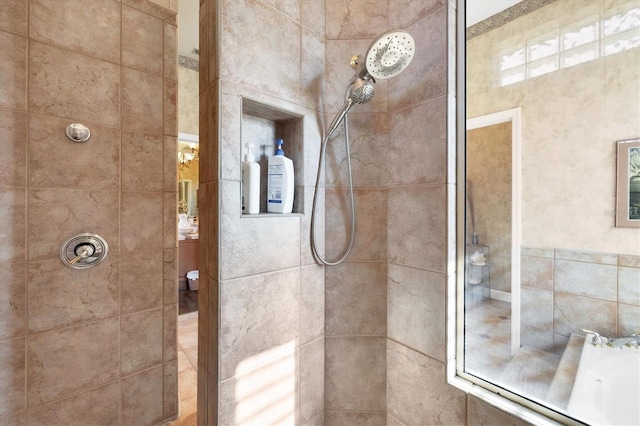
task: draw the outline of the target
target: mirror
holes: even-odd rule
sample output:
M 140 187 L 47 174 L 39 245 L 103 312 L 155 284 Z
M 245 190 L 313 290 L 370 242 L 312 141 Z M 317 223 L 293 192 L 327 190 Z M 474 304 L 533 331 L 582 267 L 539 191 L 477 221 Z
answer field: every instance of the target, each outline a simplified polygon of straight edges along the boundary
M 539 1 L 523 0 L 505 11 L 490 17 L 467 29 L 466 52 L 466 151 L 458 154 L 465 172 L 464 231 L 458 242 L 466 270 L 458 288 L 464 298 L 464 310 L 459 313 L 464 332 L 464 344 L 458 346 L 458 375 L 564 423 L 578 421 L 593 424 L 640 424 L 640 353 L 637 333 L 640 329 L 640 231 L 634 227 L 616 227 L 617 141 L 638 139 L 640 131 L 640 8 L 637 0 Z
M 199 177 L 199 152 L 198 135 L 179 133 L 178 142 L 178 186 L 179 190 L 178 199 L 178 209 L 179 213 L 185 213 L 190 217 L 198 217 L 197 197 Z

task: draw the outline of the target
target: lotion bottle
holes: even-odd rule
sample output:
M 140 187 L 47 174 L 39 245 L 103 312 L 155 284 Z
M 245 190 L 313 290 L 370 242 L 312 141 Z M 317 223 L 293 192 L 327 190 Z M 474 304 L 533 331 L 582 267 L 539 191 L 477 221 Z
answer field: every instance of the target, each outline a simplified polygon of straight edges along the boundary
M 292 213 L 294 193 L 294 171 L 292 159 L 285 157 L 282 147 L 283 143 L 283 139 L 276 139 L 277 149 L 275 155 L 268 158 L 268 174 L 267 197 L 267 211 L 274 213 Z
M 247 142 L 246 146 L 247 150 L 242 163 L 242 214 L 258 214 L 260 209 L 260 166 L 255 160 L 253 153 L 253 144 Z

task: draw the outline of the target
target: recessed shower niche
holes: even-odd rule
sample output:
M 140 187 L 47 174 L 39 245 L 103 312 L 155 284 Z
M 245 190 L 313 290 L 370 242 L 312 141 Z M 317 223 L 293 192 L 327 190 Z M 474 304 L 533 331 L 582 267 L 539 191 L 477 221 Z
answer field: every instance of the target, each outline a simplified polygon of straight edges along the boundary
M 304 168 L 303 143 L 303 116 L 296 114 L 251 100 L 243 98 L 242 103 L 241 138 L 241 151 L 240 161 L 243 161 L 248 148 L 248 144 L 252 144 L 253 154 L 260 167 L 260 214 L 242 214 L 243 218 L 274 216 L 284 216 L 288 214 L 267 213 L 267 195 L 268 161 L 269 157 L 274 155 L 276 150 L 276 139 L 284 139 L 283 148 L 285 155 L 293 161 L 294 171 L 294 197 L 292 214 L 301 214 L 304 210 L 304 201 L 302 195 Z M 242 193 L 240 199 L 242 204 Z

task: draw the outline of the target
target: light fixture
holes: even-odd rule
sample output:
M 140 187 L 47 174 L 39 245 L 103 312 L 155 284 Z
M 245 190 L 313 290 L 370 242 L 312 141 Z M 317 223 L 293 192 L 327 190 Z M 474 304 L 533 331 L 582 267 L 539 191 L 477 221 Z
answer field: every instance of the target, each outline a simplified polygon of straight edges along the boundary
M 182 171 L 190 166 L 190 163 L 194 160 L 199 159 L 199 152 L 196 143 L 190 143 L 183 147 L 178 153 L 178 166 L 180 171 Z

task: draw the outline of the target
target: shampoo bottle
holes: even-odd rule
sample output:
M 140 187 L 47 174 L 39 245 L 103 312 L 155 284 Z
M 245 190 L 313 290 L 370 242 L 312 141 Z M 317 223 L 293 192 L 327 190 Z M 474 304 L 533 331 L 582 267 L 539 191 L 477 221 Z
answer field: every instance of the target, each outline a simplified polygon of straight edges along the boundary
M 247 142 L 247 152 L 242 163 L 242 214 L 258 214 L 260 207 L 260 166 L 255 160 L 253 153 L 253 144 Z
M 292 160 L 284 156 L 284 152 L 282 149 L 283 139 L 276 139 L 277 149 L 275 155 L 268 159 L 267 211 L 275 213 L 292 213 L 294 193 L 294 170 Z

